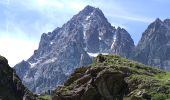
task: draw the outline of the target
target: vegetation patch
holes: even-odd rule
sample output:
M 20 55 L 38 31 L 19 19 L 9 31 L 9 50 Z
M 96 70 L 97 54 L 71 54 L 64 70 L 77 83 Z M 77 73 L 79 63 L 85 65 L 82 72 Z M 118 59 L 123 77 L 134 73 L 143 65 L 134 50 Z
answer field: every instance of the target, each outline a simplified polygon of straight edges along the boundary
M 39 95 L 38 100 L 52 100 L 51 96 L 49 95 L 42 95 L 44 96 L 40 96 Z

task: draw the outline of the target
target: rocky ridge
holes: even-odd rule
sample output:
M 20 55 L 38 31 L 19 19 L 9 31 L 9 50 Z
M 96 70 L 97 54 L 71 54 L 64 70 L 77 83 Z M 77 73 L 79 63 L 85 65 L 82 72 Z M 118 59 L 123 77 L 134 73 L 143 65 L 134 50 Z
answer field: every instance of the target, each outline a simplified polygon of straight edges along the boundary
M 161 69 L 166 70 L 170 70 L 170 19 L 166 19 L 163 21 L 162 21 L 158 18 L 152 23 L 151 23 L 142 35 L 142 37 L 135 49 L 135 52 L 132 58 L 142 63 L 149 65 L 154 66 Z

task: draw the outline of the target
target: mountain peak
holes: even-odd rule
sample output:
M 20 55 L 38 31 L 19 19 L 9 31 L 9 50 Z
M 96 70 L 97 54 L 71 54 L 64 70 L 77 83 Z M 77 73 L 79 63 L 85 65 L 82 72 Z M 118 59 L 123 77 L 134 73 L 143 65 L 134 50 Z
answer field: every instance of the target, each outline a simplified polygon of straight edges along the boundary
M 134 43 L 133 40 L 130 35 L 124 28 L 118 27 L 115 32 L 113 39 L 113 42 L 111 46 L 111 51 L 115 54 L 121 55 L 121 56 L 125 57 L 129 57 L 130 55 L 130 53 L 134 47 Z
M 154 21 L 157 22 L 162 22 L 161 19 L 158 18 Z
M 170 26 L 170 19 L 166 18 L 168 19 L 166 19 L 163 21 L 166 25 Z
M 127 32 L 125 33 L 124 29 L 119 28 L 121 33 L 118 33 L 117 37 L 120 37 L 121 41 L 121 42 L 120 46 L 114 37 L 116 33 L 116 29 L 113 27 L 111 25 L 100 9 L 88 5 L 81 11 L 77 14 L 73 16 L 73 18 L 66 23 L 60 28 L 56 28 L 53 32 L 50 32 L 46 34 L 42 34 L 38 50 L 36 50 L 32 56 L 24 63 L 17 64 L 15 67 L 17 73 L 26 85 L 27 83 L 29 88 L 29 89 L 36 93 L 42 93 L 50 89 L 50 90 L 63 83 L 68 76 L 69 75 L 74 71 L 74 69 L 80 66 L 90 64 L 92 60 L 92 54 L 105 53 L 113 51 L 112 53 L 115 53 L 111 48 L 112 44 L 116 47 L 116 41 L 120 48 L 118 51 L 117 49 L 116 54 L 119 54 L 125 50 L 128 51 L 125 49 L 131 50 L 131 44 L 134 42 L 126 35 L 122 35 L 124 34 L 128 34 Z M 127 57 L 126 51 L 123 55 L 123 56 Z M 130 47 L 126 45 L 130 42 Z M 53 83 L 53 80 L 55 80 L 55 83 Z M 37 84 L 32 84 L 34 82 Z M 46 77 L 48 74 L 48 78 Z
M 121 26 L 120 28 L 118 25 L 117 30 L 121 30 Z
M 88 5 L 83 9 L 86 10 L 94 10 L 95 8 L 95 7 Z
M 98 8 L 93 7 L 93 6 L 88 5 L 76 15 L 73 17 L 77 19 L 77 18 L 80 19 L 82 18 L 85 19 L 83 18 L 88 19 L 85 17 L 92 17 L 90 16 L 96 17 L 94 16 L 99 16 L 103 18 L 105 18 L 103 12 Z
M 124 28 L 118 27 L 116 31 L 116 35 L 119 35 L 119 37 L 122 36 L 120 37 L 125 36 L 132 37 L 130 35 Z
M 163 22 L 161 19 L 157 18 L 151 25 L 151 26 L 156 27 L 160 26 Z
M 170 34 L 169 35 L 170 27 L 170 20 L 168 19 L 162 21 L 158 18 L 152 23 L 151 23 L 142 35 L 142 37 L 136 48 L 135 52 L 136 52 L 135 58 L 136 60 L 148 65 L 155 66 L 162 69 L 166 70 L 170 70 L 169 66 L 170 64 L 165 62 L 168 62 L 169 58 L 168 53 L 169 55 L 170 45 L 169 47 L 170 40 L 169 42 Z
M 98 9 L 92 6 L 88 5 L 81 11 L 80 10 L 80 14 L 87 15 L 88 15 L 93 12 L 94 12 L 94 10 Z
M 165 22 L 170 22 L 170 19 L 168 18 L 163 21 Z
M 146 36 L 149 34 L 151 35 L 151 33 L 155 33 L 159 28 L 161 28 L 162 25 L 164 25 L 164 22 L 158 18 L 156 20 L 151 23 L 145 31 L 143 35 L 147 35 Z M 148 34 L 146 34 L 146 33 L 147 33 Z
M 97 11 L 102 12 L 100 9 L 89 5 L 88 5 L 81 11 L 90 12 Z
M 117 28 L 117 31 L 127 31 L 125 29 L 120 27 L 119 25 Z

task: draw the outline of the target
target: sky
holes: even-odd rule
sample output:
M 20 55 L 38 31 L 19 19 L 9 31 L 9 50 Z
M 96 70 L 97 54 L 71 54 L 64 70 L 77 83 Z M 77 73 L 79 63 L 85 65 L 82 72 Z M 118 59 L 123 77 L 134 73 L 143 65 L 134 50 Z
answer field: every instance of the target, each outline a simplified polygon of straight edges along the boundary
M 170 10 L 170 0 L 0 0 L 0 55 L 5 56 L 8 60 L 10 66 L 12 67 L 23 60 L 27 60 L 33 53 L 37 49 L 40 40 L 41 34 L 53 31 L 55 28 L 60 27 L 86 6 L 90 5 L 101 9 L 108 20 L 113 26 L 117 27 L 119 26 L 126 29 L 131 35 L 134 40 L 135 44 L 137 44 L 142 34 L 150 23 L 154 21 L 157 17 L 163 20 L 170 17 L 169 8 Z

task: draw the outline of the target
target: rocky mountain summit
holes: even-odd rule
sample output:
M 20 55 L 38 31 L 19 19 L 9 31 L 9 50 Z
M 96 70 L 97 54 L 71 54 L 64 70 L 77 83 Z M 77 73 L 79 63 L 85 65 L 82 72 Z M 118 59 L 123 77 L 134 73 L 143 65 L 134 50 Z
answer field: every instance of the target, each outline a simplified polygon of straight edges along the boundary
M 69 21 L 60 28 L 56 28 L 54 31 L 47 33 L 42 34 L 38 49 L 34 51 L 34 53 L 27 61 L 23 61 L 15 66 L 16 71 L 19 76 L 23 81 L 24 84 L 31 90 L 36 93 L 41 93 L 48 90 L 54 89 L 58 85 L 63 84 L 67 78 L 76 68 L 92 63 L 92 57 L 97 54 L 102 53 L 112 53 L 121 55 L 125 57 L 129 57 L 131 52 L 134 47 L 134 43 L 131 37 L 128 32 L 124 29 L 119 27 L 117 28 L 113 27 L 108 21 L 100 9 L 89 6 L 87 6 L 76 15 L 72 17 Z
M 13 71 L 13 69 L 9 67 L 7 59 L 1 56 L 0 57 L 0 100 L 36 100 L 35 96 L 22 84 L 22 82 L 18 76 L 16 74 L 14 69 Z
M 145 64 L 154 66 L 164 70 L 170 70 L 170 19 L 165 19 L 167 20 L 162 21 L 158 18 L 152 23 L 151 23 L 142 35 L 142 37 L 137 46 L 135 49 L 135 52 L 133 57 L 132 58 L 136 60 Z
M 116 55 L 99 55 L 95 60 L 95 62 L 90 65 L 76 69 L 74 73 L 72 73 L 68 80 L 64 83 L 64 86 L 61 86 L 56 89 L 53 96 L 53 100 L 165 100 L 170 99 L 170 74 L 169 72 L 165 72 L 158 69 L 143 65 L 143 64 L 126 59 Z

